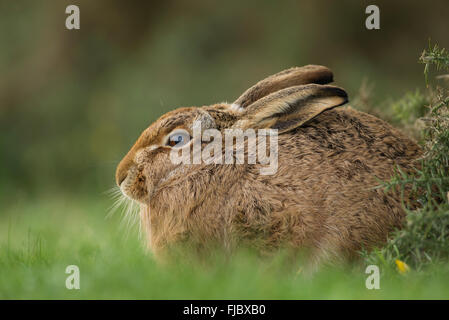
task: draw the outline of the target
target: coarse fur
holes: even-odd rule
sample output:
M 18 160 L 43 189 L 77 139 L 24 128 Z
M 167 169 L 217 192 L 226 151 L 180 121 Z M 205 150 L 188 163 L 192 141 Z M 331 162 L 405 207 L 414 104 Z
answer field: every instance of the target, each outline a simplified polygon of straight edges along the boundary
M 422 152 L 416 143 L 385 122 L 371 115 L 346 107 L 337 107 L 347 102 L 347 96 L 343 89 L 325 84 L 332 81 L 332 72 L 323 66 L 308 66 L 286 70 L 263 80 L 248 90 L 232 104 L 223 103 L 210 106 L 181 108 L 167 113 L 145 130 L 117 168 L 116 179 L 123 193 L 141 205 L 140 217 L 147 234 L 149 247 L 159 257 L 174 244 L 187 243 L 200 251 L 217 244 L 229 252 L 241 245 L 248 245 L 262 252 L 270 252 L 284 246 L 294 250 L 307 249 L 310 253 L 310 264 L 316 266 L 323 260 L 348 259 L 356 256 L 358 250 L 382 244 L 393 229 L 401 227 L 405 213 L 398 193 L 386 193 L 377 186 L 380 180 L 388 180 L 394 173 L 396 166 L 407 172 L 412 169 Z M 260 164 L 172 164 L 169 158 L 171 147 L 164 144 L 170 132 L 181 128 L 191 133 L 194 120 L 200 120 L 204 128 L 215 128 L 222 132 L 228 128 L 275 128 L 279 130 L 278 147 L 278 171 L 272 175 L 260 175 Z

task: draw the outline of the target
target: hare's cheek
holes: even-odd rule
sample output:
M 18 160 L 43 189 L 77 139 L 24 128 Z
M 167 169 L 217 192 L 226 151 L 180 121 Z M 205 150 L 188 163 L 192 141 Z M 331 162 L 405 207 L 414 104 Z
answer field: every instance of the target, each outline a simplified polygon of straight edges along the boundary
M 142 172 L 142 176 L 143 176 L 145 180 L 145 184 L 146 188 L 150 190 L 154 188 L 161 177 L 163 173 L 164 169 L 163 169 L 165 162 L 165 161 L 164 157 L 159 156 L 155 156 L 149 161 L 145 164 Z
M 145 177 L 145 181 L 146 189 L 150 195 L 154 189 L 157 188 L 160 183 L 176 166 L 170 161 L 169 152 L 171 150 L 161 150 L 158 153 L 153 155 L 144 166 L 143 175 Z

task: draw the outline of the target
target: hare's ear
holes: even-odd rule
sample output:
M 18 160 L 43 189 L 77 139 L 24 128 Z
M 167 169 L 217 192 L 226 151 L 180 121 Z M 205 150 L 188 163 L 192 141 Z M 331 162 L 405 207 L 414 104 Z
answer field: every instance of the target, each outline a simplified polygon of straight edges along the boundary
M 260 128 L 268 128 L 277 129 L 281 133 L 291 130 L 302 125 L 306 122 L 312 119 L 324 111 L 345 104 L 348 100 L 347 93 L 342 89 L 338 87 L 327 85 L 311 84 L 307 85 L 290 87 L 271 94 L 263 98 L 248 106 L 241 114 L 240 118 L 233 126 L 244 129 L 249 128 L 259 129 Z
M 247 90 L 233 103 L 233 107 L 241 110 L 258 100 L 270 94 L 279 90 L 293 86 L 309 84 L 309 83 L 326 84 L 333 81 L 333 75 L 330 69 L 323 66 L 315 65 L 307 65 L 307 66 L 291 68 L 280 72 L 260 81 L 256 84 Z

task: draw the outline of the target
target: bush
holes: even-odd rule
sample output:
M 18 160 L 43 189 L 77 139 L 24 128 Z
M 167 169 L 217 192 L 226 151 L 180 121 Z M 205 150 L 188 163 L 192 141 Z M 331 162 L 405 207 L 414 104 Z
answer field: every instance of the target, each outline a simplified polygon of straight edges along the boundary
M 404 228 L 395 232 L 385 247 L 374 250 L 370 253 L 363 252 L 367 263 L 382 265 L 386 268 L 392 268 L 397 259 L 403 261 L 415 269 L 419 270 L 424 268 L 430 263 L 439 263 L 448 260 L 449 256 L 449 90 L 443 86 L 429 87 L 428 76 L 431 66 L 435 66 L 437 70 L 449 70 L 449 53 L 444 49 L 429 46 L 420 57 L 420 62 L 425 64 L 424 70 L 426 82 L 428 86 L 428 92 L 425 96 L 418 91 L 409 93 L 400 101 L 391 105 L 397 117 L 405 127 L 412 125 L 419 132 L 419 136 L 425 152 L 418 167 L 413 174 L 407 174 L 398 170 L 397 174 L 389 181 L 382 184 L 386 192 L 396 188 L 402 190 L 409 186 L 419 203 L 419 209 L 412 210 L 410 206 L 405 205 L 407 216 Z M 422 107 L 427 100 L 429 104 L 424 113 Z M 448 76 L 439 76 L 443 79 Z

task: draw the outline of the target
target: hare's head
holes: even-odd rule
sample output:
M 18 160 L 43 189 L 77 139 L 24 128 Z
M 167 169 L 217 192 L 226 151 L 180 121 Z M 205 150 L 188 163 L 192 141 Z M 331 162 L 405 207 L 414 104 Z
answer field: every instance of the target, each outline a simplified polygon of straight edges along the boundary
M 223 103 L 210 106 L 179 108 L 164 115 L 146 129 L 119 165 L 116 172 L 116 182 L 126 196 L 141 203 L 148 203 L 154 193 L 172 181 L 186 176 L 195 167 L 172 162 L 170 155 L 173 150 L 180 151 L 193 148 L 195 126 L 200 125 L 200 130 L 215 129 L 221 131 L 232 128 L 244 129 L 277 129 L 279 134 L 287 133 L 305 123 L 324 111 L 343 104 L 347 102 L 347 96 L 344 90 L 334 86 L 324 85 L 332 81 L 332 72 L 324 67 L 311 65 L 298 68 L 292 68 L 271 76 L 261 81 L 249 89 L 232 104 Z

